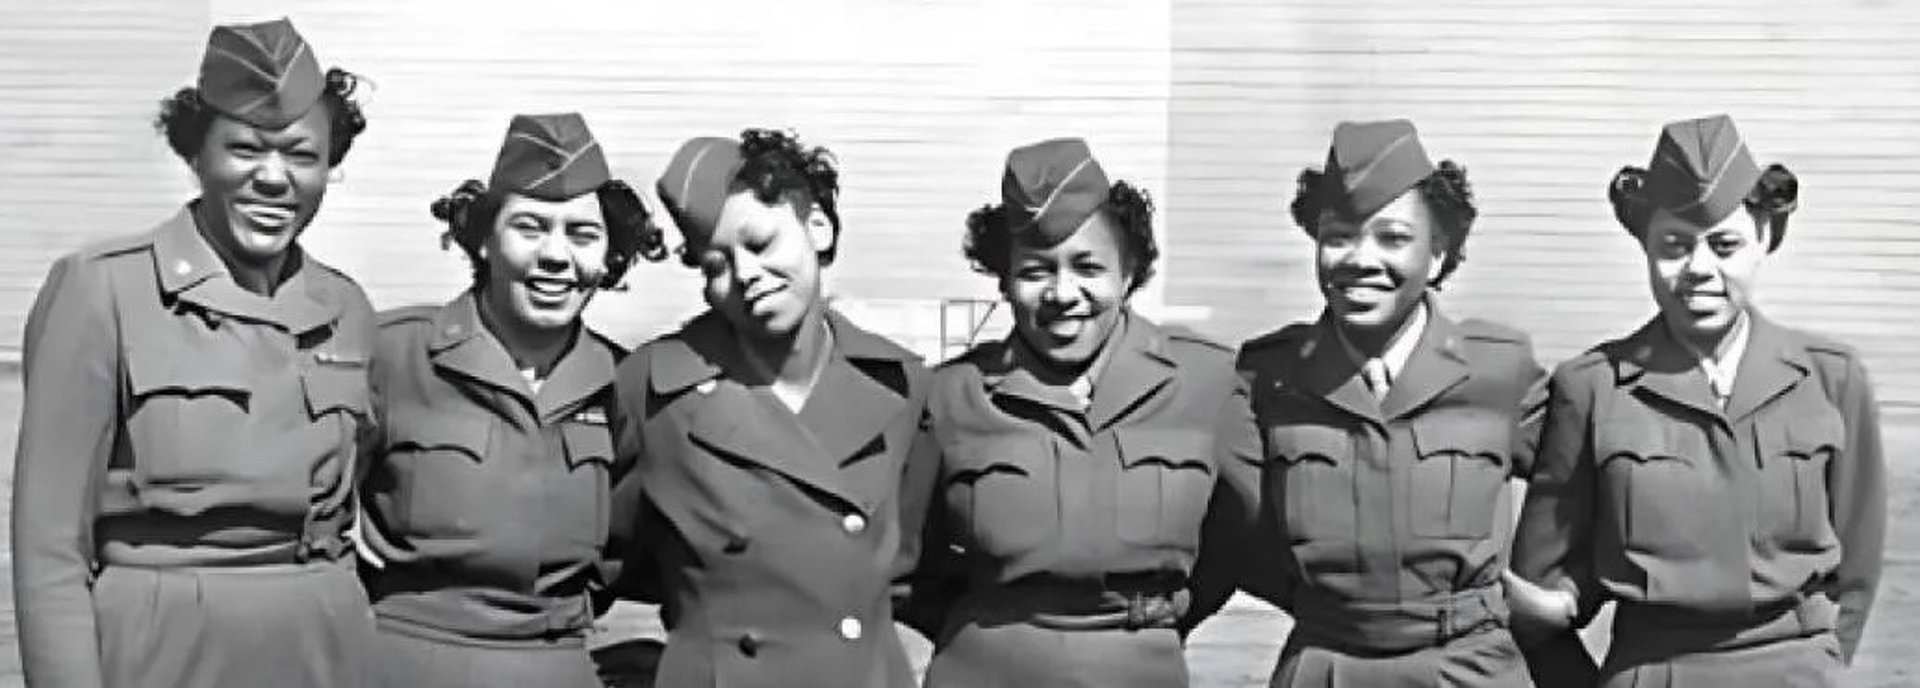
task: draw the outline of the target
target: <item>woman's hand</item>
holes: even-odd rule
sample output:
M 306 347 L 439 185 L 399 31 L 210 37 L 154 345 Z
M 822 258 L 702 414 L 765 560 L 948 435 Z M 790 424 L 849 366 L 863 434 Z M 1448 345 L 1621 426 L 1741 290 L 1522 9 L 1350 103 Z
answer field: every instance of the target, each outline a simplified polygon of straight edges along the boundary
M 1502 576 L 1506 599 L 1511 612 L 1511 628 L 1521 644 L 1528 645 L 1554 636 L 1570 628 L 1577 614 L 1577 603 L 1573 594 L 1564 590 L 1544 588 L 1515 574 L 1510 570 L 1502 570 Z

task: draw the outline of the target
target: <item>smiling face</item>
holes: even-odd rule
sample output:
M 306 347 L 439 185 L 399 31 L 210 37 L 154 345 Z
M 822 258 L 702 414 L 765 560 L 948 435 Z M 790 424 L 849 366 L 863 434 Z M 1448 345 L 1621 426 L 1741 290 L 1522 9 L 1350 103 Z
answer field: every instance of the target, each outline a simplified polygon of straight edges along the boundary
M 598 197 L 590 191 L 562 201 L 551 201 L 510 193 L 503 197 L 500 210 L 482 251 L 487 276 L 480 295 L 490 313 L 505 317 L 523 328 L 550 330 L 572 327 L 605 276 L 608 234 Z
M 1642 247 L 1647 259 L 1650 288 L 1666 322 L 1676 334 L 1698 347 L 1710 350 L 1731 331 L 1750 304 L 1756 276 L 1766 252 L 1761 220 L 1749 213 L 1737 210 L 1712 228 L 1695 225 L 1662 209 L 1653 214 L 1644 233 Z
M 1320 288 L 1331 313 L 1349 332 L 1384 341 L 1402 325 L 1420 303 L 1429 280 L 1438 273 L 1445 245 L 1438 237 L 1437 222 L 1416 189 L 1411 189 L 1358 224 L 1330 212 L 1322 215 L 1316 229 L 1316 267 Z
M 201 187 L 198 215 L 208 238 L 225 257 L 252 265 L 267 265 L 283 256 L 314 216 L 326 191 L 329 169 L 326 159 L 330 130 L 327 107 L 318 105 L 281 130 L 263 130 L 219 114 L 211 120 L 200 148 L 188 163 Z
M 740 190 L 727 197 L 713 229 L 701 248 L 698 263 L 704 277 L 704 299 L 744 335 L 758 339 L 793 337 L 817 309 L 820 293 L 820 253 L 834 242 L 831 223 L 817 207 L 797 214 L 792 198 L 784 197 L 771 204 L 760 201 L 751 191 Z
M 1007 272 L 1000 280 L 1001 292 L 1012 310 L 1017 333 L 1031 349 L 1056 365 L 1072 369 L 1089 364 L 1096 357 L 1119 322 L 1127 300 L 1132 271 L 1122 247 L 1120 226 L 1107 211 L 1094 212 L 1073 234 L 1055 245 L 1043 247 L 1012 240 Z

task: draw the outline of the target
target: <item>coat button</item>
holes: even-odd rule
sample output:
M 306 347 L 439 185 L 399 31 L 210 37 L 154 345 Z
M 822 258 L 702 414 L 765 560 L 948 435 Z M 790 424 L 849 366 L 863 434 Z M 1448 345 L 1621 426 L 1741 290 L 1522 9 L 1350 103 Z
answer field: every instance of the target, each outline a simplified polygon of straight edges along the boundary
M 861 622 L 856 618 L 849 616 L 840 620 L 838 630 L 841 636 L 848 641 L 861 639 L 863 629 Z
M 844 516 L 841 523 L 844 531 L 850 534 L 859 534 L 863 532 L 867 525 L 866 519 L 858 513 L 849 513 Z
M 748 657 L 756 657 L 759 644 L 758 640 L 753 634 L 749 633 L 741 636 L 737 642 L 737 646 L 741 653 Z
M 175 262 L 173 266 L 173 270 L 176 275 L 184 276 L 188 274 L 192 271 L 192 266 L 186 259 L 182 259 Z

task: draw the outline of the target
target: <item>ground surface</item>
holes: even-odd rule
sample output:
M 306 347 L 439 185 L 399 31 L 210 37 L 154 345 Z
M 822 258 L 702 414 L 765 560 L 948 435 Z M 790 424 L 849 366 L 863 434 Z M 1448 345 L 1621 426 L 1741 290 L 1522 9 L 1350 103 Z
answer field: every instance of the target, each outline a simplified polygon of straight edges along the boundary
M 1865 688 L 1892 688 L 1920 685 L 1920 420 L 1896 420 L 1885 431 L 1891 472 L 1890 494 L 1891 528 L 1886 572 L 1871 621 L 1848 684 Z M 1196 687 L 1264 686 L 1288 626 L 1287 618 L 1259 603 L 1239 597 L 1221 613 L 1201 626 L 1191 639 L 1187 653 Z M 8 538 L 0 536 L 0 578 L 7 578 L 7 585 L 0 585 L 0 686 L 23 686 L 16 647 Z M 10 501 L 12 464 L 19 414 L 20 383 L 15 371 L 0 370 L 0 496 Z M 621 635 L 657 634 L 657 627 L 647 610 L 631 608 L 607 620 L 609 632 Z M 924 664 L 928 647 L 907 631 L 915 661 Z M 5 533 L 11 509 L 0 509 L 0 533 Z

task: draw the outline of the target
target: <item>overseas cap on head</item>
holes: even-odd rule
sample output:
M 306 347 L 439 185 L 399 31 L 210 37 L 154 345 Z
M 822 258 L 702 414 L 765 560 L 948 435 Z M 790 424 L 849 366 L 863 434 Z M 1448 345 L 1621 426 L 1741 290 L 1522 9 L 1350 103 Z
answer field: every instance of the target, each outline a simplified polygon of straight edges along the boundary
M 1014 149 L 1008 156 L 1002 186 L 1002 199 L 1009 234 L 1017 240 L 1049 247 L 1069 237 L 1107 200 L 1110 183 L 1085 141 L 1077 138 L 1057 138 Z
M 511 192 L 546 200 L 565 200 L 596 189 L 610 179 L 609 169 L 601 147 L 577 112 L 539 115 L 516 115 L 512 120 L 490 177 L 489 186 L 496 192 Z
M 1420 141 L 1414 125 L 1409 120 L 1397 119 L 1374 122 L 1341 122 L 1336 126 L 1319 192 L 1327 202 L 1325 207 L 1333 209 L 1350 219 L 1360 219 L 1375 214 L 1436 170 Z
M 1663 130 L 1647 172 L 1646 189 L 1652 204 L 1692 223 L 1704 226 L 1716 225 L 1742 206 L 1742 202 L 1760 178 L 1761 172 L 1730 117 L 1721 114 L 1670 123 Z
M 210 33 L 197 84 L 201 99 L 214 109 L 234 119 L 258 128 L 278 130 L 303 116 L 318 102 L 326 81 L 309 45 L 285 18 L 261 23 L 217 26 Z
M 711 233 L 716 225 L 734 176 L 740 169 L 743 161 L 738 140 L 718 137 L 698 137 L 684 142 L 670 160 L 656 186 L 657 195 L 671 211 L 684 238 L 690 243 Z

